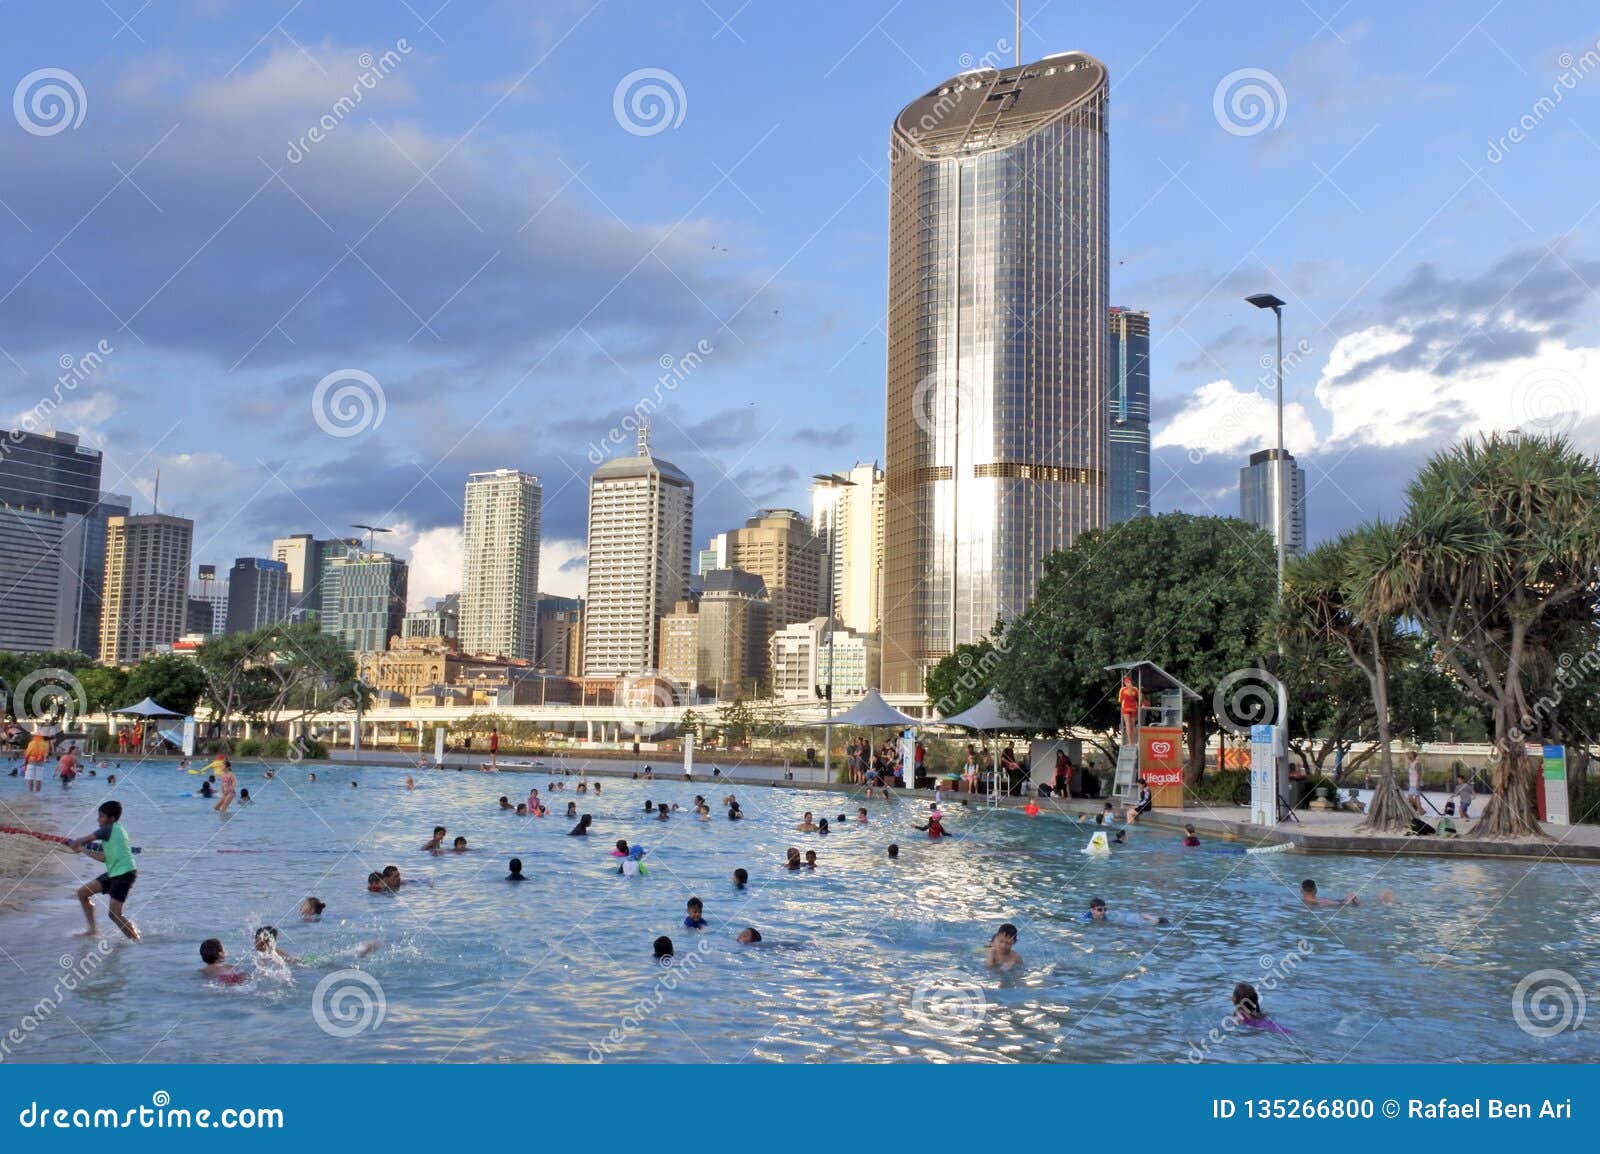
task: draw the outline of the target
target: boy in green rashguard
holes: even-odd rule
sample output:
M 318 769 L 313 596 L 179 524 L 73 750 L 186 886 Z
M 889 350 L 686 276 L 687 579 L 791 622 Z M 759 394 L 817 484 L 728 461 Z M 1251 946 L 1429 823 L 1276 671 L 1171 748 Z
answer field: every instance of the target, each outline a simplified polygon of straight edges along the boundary
M 120 823 L 122 808 L 119 802 L 112 800 L 102 804 L 97 811 L 101 826 L 91 834 L 67 843 L 76 852 L 86 852 L 84 847 L 93 840 L 101 843 L 98 851 L 87 851 L 90 856 L 105 863 L 106 871 L 98 878 L 79 888 L 77 895 L 88 923 L 88 929 L 83 936 L 94 936 L 97 931 L 92 896 L 103 891 L 109 898 L 109 914 L 113 923 L 131 940 L 139 941 L 138 929 L 123 913 L 123 905 L 137 877 L 132 849 L 125 831 Z

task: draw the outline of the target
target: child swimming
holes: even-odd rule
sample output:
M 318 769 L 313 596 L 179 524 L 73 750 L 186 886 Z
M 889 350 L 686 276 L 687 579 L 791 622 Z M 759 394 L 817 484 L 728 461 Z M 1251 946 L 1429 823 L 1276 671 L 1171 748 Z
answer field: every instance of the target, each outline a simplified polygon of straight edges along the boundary
M 505 879 L 507 882 L 519 882 L 528 880 L 522 871 L 523 864 L 520 858 L 511 858 L 508 864 L 509 872 Z
M 227 964 L 225 948 L 219 939 L 211 938 L 202 942 L 199 950 L 203 965 L 197 973 L 224 984 L 239 984 L 248 980 L 249 975 Z
M 992 937 L 988 946 L 987 969 L 1010 970 L 1022 963 L 1023 959 L 1014 949 L 1018 936 L 1017 928 L 1011 923 L 1003 923 Z
M 1079 916 L 1079 920 L 1085 922 L 1103 922 L 1125 926 L 1164 925 L 1168 924 L 1167 917 L 1141 912 L 1109 911 L 1103 898 L 1093 897 L 1090 902 L 1088 910 Z
M 708 924 L 703 915 L 703 902 L 697 897 L 690 897 L 686 904 L 686 915 L 683 920 L 684 928 L 697 929 L 704 929 Z

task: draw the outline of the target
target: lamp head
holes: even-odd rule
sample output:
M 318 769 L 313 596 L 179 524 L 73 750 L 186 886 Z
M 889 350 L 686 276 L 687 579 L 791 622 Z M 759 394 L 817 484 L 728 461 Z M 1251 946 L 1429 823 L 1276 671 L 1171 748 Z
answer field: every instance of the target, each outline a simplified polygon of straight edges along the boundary
M 1260 309 L 1270 309 L 1277 312 L 1283 308 L 1286 302 L 1275 295 L 1270 293 L 1260 293 L 1245 297 L 1246 302 Z

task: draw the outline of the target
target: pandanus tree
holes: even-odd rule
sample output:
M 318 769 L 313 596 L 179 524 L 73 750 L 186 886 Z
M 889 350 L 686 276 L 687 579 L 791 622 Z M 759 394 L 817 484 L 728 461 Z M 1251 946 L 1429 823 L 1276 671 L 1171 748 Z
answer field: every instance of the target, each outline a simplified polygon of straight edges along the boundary
M 1600 464 L 1562 438 L 1493 435 L 1452 448 L 1430 459 L 1408 488 L 1408 508 L 1398 528 L 1398 548 L 1372 575 L 1371 590 L 1381 607 L 1415 620 L 1432 638 L 1437 656 L 1491 717 L 1496 757 L 1492 775 L 1493 794 L 1471 834 L 1477 837 L 1541 836 L 1534 799 L 1539 763 L 1524 752 L 1547 729 L 1545 702 L 1558 670 L 1585 654 L 1571 652 L 1574 620 L 1594 622 L 1600 600 Z
M 1365 676 L 1371 693 L 1378 736 L 1379 776 L 1363 828 L 1384 832 L 1408 829 L 1411 813 L 1398 788 L 1393 770 L 1391 716 L 1389 704 L 1389 667 L 1399 645 L 1397 627 L 1380 576 L 1400 546 L 1395 526 L 1381 521 L 1345 535 L 1310 552 L 1287 570 L 1276 624 L 1280 639 L 1289 647 L 1333 644 L 1342 648 L 1352 664 Z

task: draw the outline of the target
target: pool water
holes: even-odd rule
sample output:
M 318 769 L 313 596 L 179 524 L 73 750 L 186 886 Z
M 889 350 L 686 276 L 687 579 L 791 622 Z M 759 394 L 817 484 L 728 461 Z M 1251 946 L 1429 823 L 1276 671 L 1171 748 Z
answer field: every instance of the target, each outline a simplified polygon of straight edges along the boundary
M 1171 832 L 1139 828 L 1108 858 L 1082 854 L 1093 828 L 1062 817 L 946 805 L 954 840 L 933 844 L 909 826 L 927 812 L 918 803 L 749 786 L 735 788 L 747 820 L 727 822 L 715 781 L 602 779 L 604 794 L 548 793 L 548 776 L 419 771 L 409 792 L 403 770 L 341 766 L 287 767 L 269 781 L 258 764 L 238 767 L 256 802 L 220 820 L 205 799 L 179 796 L 200 781 L 167 764 L 123 765 L 116 790 L 141 871 L 127 906 L 145 942 L 123 944 L 98 906 L 111 949 L 85 968 L 81 916 L 68 890 L 0 921 L 0 1032 L 24 1025 L 4 1054 L 8 1061 L 1045 1061 L 1574 1061 L 1600 1058 L 1600 1013 L 1548 1037 L 1551 977 L 1524 983 L 1522 1027 L 1512 1002 L 1527 975 L 1558 970 L 1591 994 L 1600 989 L 1600 871 L 1557 864 L 1239 853 L 1219 840 L 1185 851 Z M 8 823 L 82 835 L 107 789 L 100 778 L 26 798 L 20 779 L 0 779 Z M 591 838 L 566 837 L 571 821 L 498 812 L 497 797 L 522 800 L 532 784 L 560 811 L 570 799 L 595 817 Z M 1286 1034 L 1226 1027 L 1233 984 L 1251 980 Z M 227 988 L 198 977 L 198 943 L 217 936 L 253 979 Z M 280 926 L 282 949 L 314 958 L 312 967 L 253 966 L 250 931 L 264 922 Z M 984 968 L 985 943 L 1003 920 L 1019 926 L 1022 965 L 1001 975 Z M 1162 913 L 1171 925 L 1135 928 L 1078 921 L 1092 895 L 1118 910 Z M 618 836 L 647 847 L 648 877 L 620 878 L 609 852 Z M 366 874 L 391 863 L 426 882 L 392 896 L 367 893 Z M 1359 891 L 1360 909 L 1306 910 L 1297 887 L 1311 875 L 1327 896 Z M 646 797 L 687 806 L 698 791 L 712 804 L 710 823 L 682 811 L 663 824 L 641 812 Z M 434 857 L 418 849 L 437 823 L 469 838 L 471 852 Z M 793 830 L 805 810 L 852 817 L 826 838 Z M 787 845 L 819 851 L 820 869 L 796 875 L 780 868 Z M 681 927 L 689 896 L 704 899 L 708 930 Z M 329 904 L 321 922 L 300 922 L 296 906 L 312 893 Z M 678 946 L 672 968 L 652 961 L 651 941 L 666 933 Z M 529 882 L 504 882 L 509 857 L 521 856 Z M 766 941 L 741 947 L 734 935 L 754 925 Z M 749 870 L 749 890 L 733 890 L 734 868 Z M 385 945 L 364 959 L 353 950 L 368 939 Z M 101 868 L 87 858 L 74 861 L 85 879 Z

